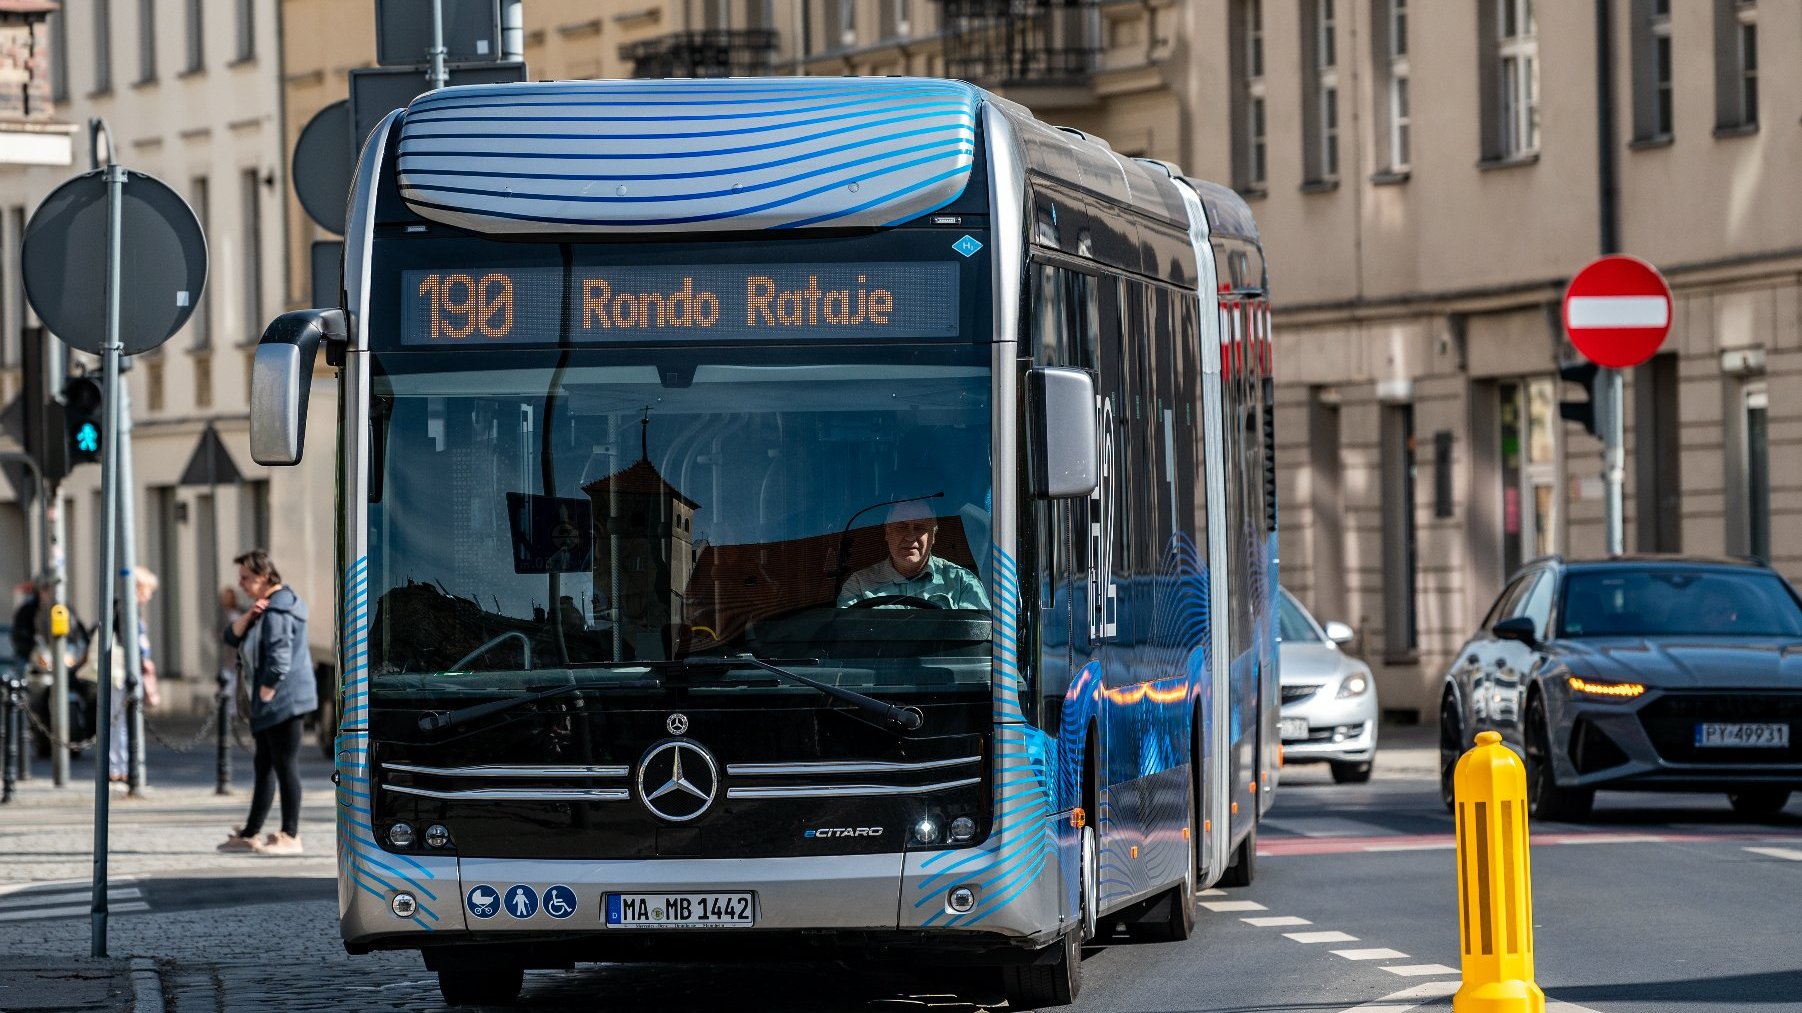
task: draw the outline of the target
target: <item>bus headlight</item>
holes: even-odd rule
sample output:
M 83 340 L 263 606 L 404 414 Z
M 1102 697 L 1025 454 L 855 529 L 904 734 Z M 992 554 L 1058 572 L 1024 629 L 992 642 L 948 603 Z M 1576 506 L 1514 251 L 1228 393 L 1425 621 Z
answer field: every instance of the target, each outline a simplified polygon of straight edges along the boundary
M 416 899 L 411 893 L 401 892 L 395 894 L 391 899 L 391 909 L 394 915 L 403 918 L 409 918 L 413 916 L 417 909 Z
M 962 843 L 971 840 L 976 834 L 976 825 L 974 820 L 966 816 L 959 816 L 951 822 L 948 829 L 948 838 L 951 843 Z
M 450 833 L 447 827 L 441 824 L 432 824 L 425 830 L 424 841 L 427 846 L 434 849 L 440 849 L 446 847 L 450 841 Z
M 415 832 L 410 823 L 398 822 L 390 826 L 387 835 L 389 842 L 397 848 L 406 848 L 412 846 L 415 840 Z
M 923 845 L 929 845 L 937 843 L 939 839 L 939 828 L 936 822 L 929 818 L 923 818 L 916 823 L 913 828 L 913 837 L 916 842 Z

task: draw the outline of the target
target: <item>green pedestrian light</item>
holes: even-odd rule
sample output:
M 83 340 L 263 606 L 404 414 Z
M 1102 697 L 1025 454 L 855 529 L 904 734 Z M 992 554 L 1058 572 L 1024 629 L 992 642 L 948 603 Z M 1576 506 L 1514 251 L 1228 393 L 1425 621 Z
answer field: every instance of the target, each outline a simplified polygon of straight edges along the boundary
M 70 465 L 99 461 L 102 455 L 103 393 L 100 383 L 92 377 L 82 376 L 69 379 L 63 390 L 63 413 L 66 423 L 65 432 L 68 443 L 68 460 Z

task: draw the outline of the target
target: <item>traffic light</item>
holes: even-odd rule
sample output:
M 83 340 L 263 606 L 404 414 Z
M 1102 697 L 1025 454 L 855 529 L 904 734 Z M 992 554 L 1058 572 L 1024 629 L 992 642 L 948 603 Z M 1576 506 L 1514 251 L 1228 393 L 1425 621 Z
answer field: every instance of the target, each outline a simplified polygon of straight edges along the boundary
M 101 384 L 91 376 L 71 377 L 63 388 L 64 431 L 67 435 L 67 459 L 70 465 L 100 461 L 104 436 L 103 391 Z
M 1560 415 L 1566 420 L 1580 423 L 1590 435 L 1600 437 L 1599 407 L 1601 399 L 1598 381 L 1601 375 L 1600 367 L 1591 362 L 1583 361 L 1559 366 L 1559 374 L 1564 381 L 1578 383 L 1585 387 L 1589 398 L 1581 401 L 1561 400 L 1559 405 Z

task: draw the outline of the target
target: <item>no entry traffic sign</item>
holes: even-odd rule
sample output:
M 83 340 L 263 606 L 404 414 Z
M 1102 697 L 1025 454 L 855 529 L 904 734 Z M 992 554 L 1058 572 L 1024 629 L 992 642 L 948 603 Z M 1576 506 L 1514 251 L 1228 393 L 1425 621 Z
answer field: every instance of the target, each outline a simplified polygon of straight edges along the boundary
M 1571 280 L 1562 302 L 1563 323 L 1572 342 L 1583 355 L 1599 366 L 1618 369 L 1640 365 L 1654 354 L 1668 335 L 1672 318 L 1672 297 L 1667 283 L 1653 266 L 1633 256 L 1609 255 L 1591 262 Z

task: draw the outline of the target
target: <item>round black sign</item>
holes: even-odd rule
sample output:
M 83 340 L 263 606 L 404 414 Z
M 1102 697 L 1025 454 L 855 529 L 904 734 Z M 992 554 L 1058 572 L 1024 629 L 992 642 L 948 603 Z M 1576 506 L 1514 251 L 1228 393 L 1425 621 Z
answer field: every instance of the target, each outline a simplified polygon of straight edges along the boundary
M 321 109 L 304 127 L 296 143 L 291 164 L 291 176 L 297 197 L 306 213 L 321 226 L 341 236 L 345 231 L 348 195 L 352 181 L 355 153 L 351 141 L 351 118 L 348 100 L 339 100 Z
M 137 354 L 162 345 L 186 323 L 202 295 L 208 269 L 205 237 L 195 214 L 182 197 L 158 179 L 129 170 L 123 191 L 121 238 L 120 333 L 124 355 Z M 108 212 L 104 170 L 93 170 L 61 185 L 36 209 L 26 227 L 21 258 L 26 295 L 34 311 L 50 331 L 76 349 L 98 355 L 103 352 L 106 328 L 107 226 Z

